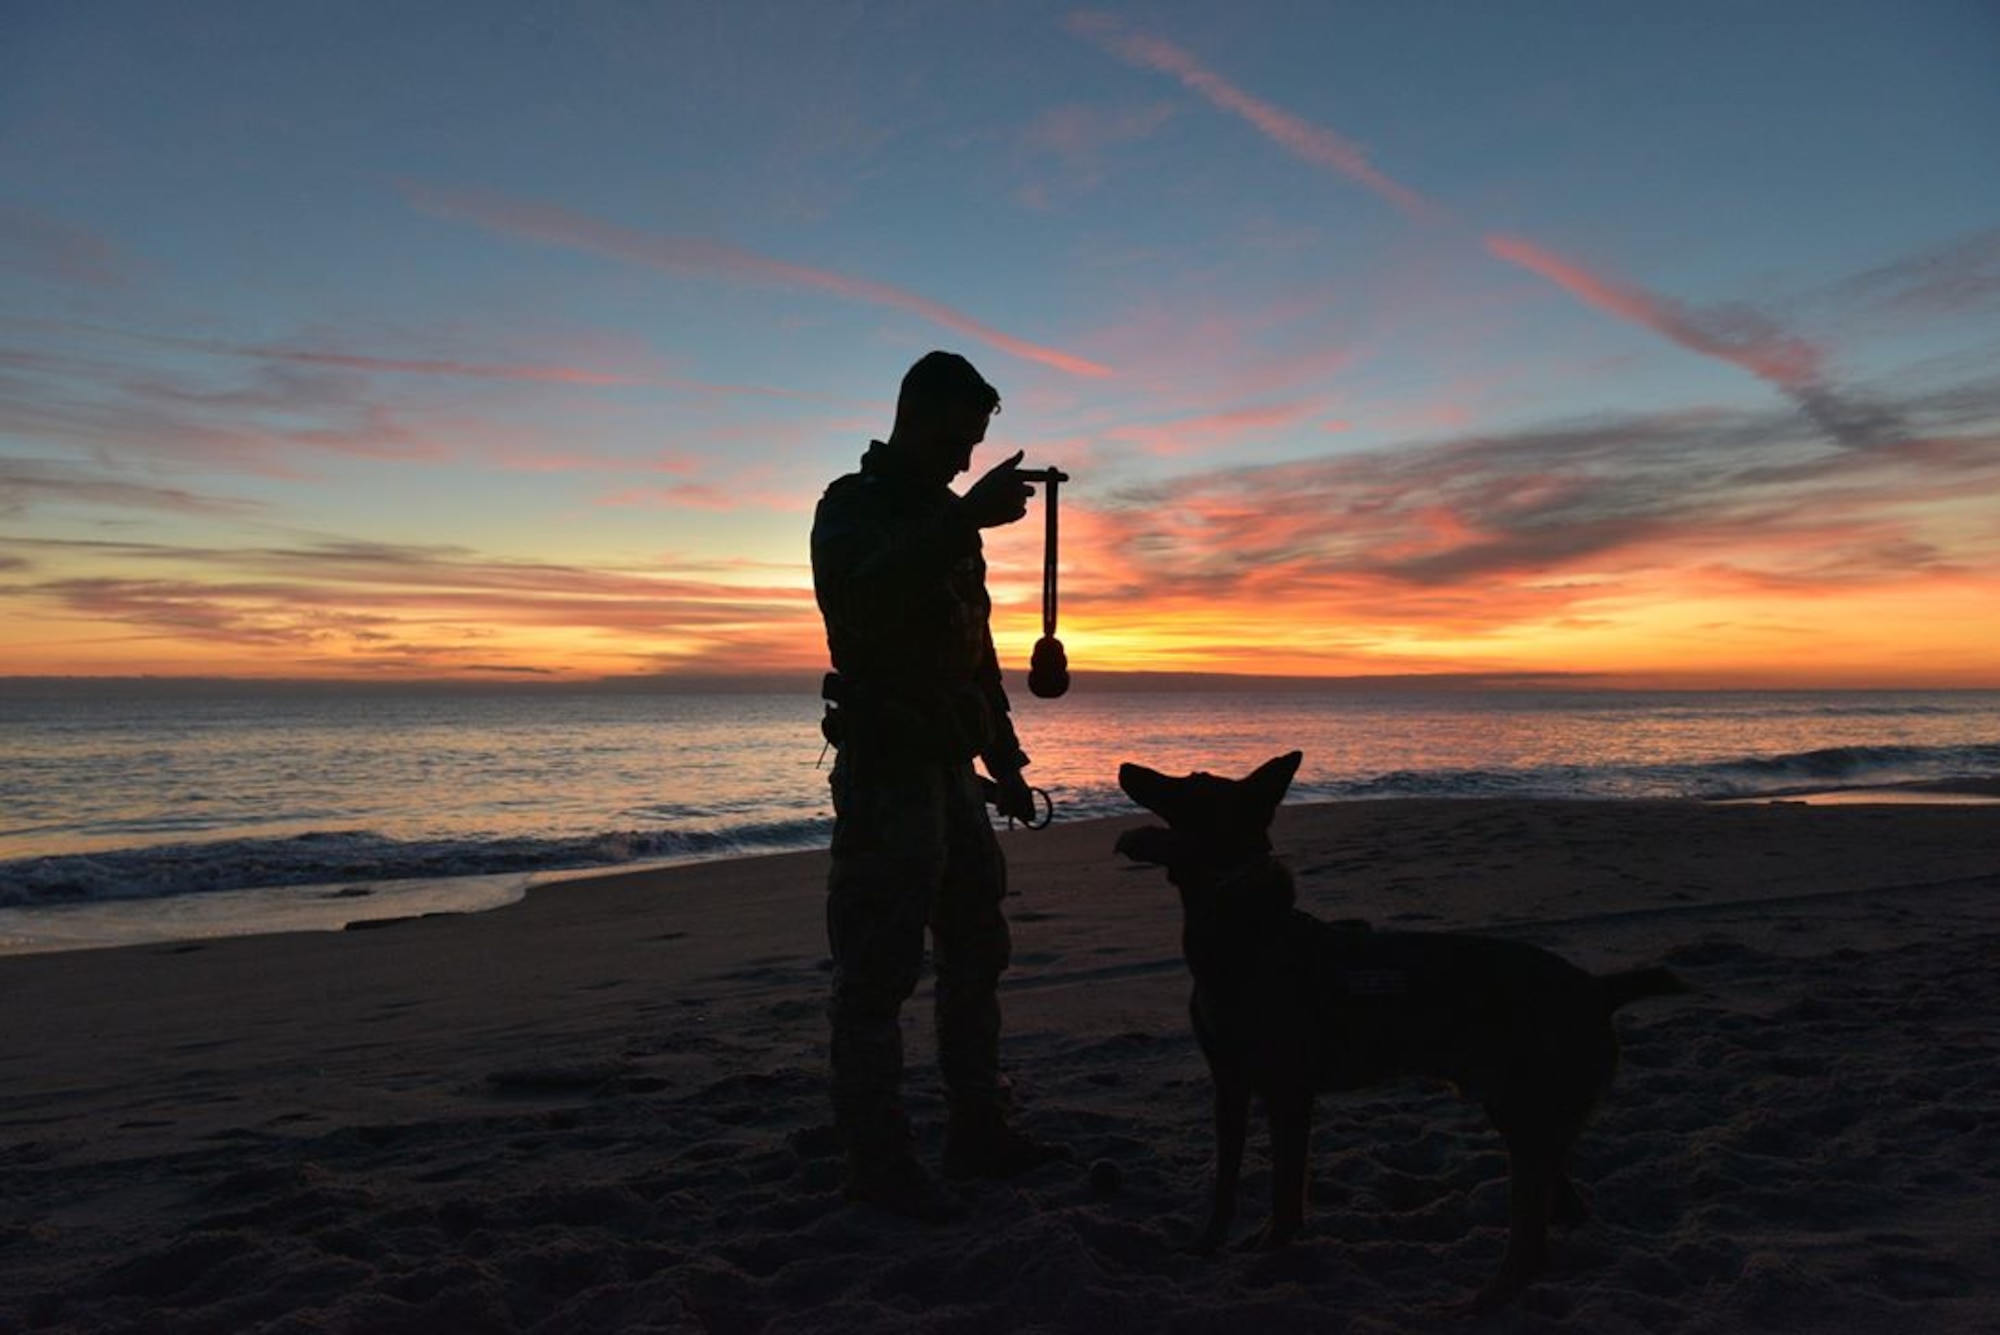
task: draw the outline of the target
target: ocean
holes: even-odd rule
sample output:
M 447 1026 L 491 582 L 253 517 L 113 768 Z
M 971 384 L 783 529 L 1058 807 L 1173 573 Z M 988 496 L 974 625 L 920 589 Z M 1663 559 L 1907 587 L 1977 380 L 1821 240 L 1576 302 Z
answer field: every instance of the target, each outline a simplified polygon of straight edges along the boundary
M 0 954 L 339 926 L 353 920 L 489 908 L 518 898 L 528 886 L 592 872 L 825 846 L 832 821 L 813 693 L 688 695 L 514 690 L 149 691 L 126 686 L 116 691 L 0 692 Z M 1181 692 L 1082 688 L 1046 702 L 1015 686 L 1017 724 L 1059 821 L 1133 811 L 1114 785 L 1119 762 L 1236 774 L 1293 747 L 1306 753 L 1292 802 L 1407 797 L 1734 798 L 2000 776 L 2000 692 L 1665 692 L 1320 688 Z

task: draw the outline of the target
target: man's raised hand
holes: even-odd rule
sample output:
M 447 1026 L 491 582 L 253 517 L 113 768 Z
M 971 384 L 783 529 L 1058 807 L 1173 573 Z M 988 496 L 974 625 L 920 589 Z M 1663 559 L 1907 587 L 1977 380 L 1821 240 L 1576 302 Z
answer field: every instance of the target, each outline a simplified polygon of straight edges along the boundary
M 1032 486 L 1020 477 L 1019 466 L 1026 452 L 1018 451 L 994 466 L 971 485 L 961 499 L 961 504 L 974 525 L 980 529 L 1015 523 L 1026 515 L 1028 501 L 1034 494 Z

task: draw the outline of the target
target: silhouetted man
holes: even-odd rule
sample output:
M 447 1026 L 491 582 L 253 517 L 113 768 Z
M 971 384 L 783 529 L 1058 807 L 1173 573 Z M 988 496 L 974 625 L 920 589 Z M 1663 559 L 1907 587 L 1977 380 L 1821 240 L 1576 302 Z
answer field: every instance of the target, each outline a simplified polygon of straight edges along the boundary
M 949 1219 L 963 1207 L 923 1169 L 899 1101 L 904 1059 L 898 1015 L 918 981 L 927 926 L 932 938 L 937 1042 L 949 1103 L 943 1164 L 950 1177 L 1011 1177 L 1064 1154 L 1009 1127 L 1010 1087 L 999 1066 L 997 981 L 1010 960 L 1010 931 L 1001 910 L 1007 872 L 972 762 L 978 758 L 997 787 L 999 810 L 1027 821 L 1035 812 L 993 645 L 980 530 L 1021 520 L 1033 491 L 1018 475 L 1019 451 L 980 477 L 961 498 L 946 485 L 967 470 L 1000 396 L 963 356 L 936 350 L 919 359 L 904 376 L 890 438 L 871 443 L 858 471 L 833 481 L 818 504 L 812 534 L 814 580 L 834 670 L 826 679 L 828 737 L 839 747 L 830 782 L 835 813 L 827 912 L 832 959 L 831 1084 L 836 1121 L 847 1155 L 846 1197 L 922 1219 Z

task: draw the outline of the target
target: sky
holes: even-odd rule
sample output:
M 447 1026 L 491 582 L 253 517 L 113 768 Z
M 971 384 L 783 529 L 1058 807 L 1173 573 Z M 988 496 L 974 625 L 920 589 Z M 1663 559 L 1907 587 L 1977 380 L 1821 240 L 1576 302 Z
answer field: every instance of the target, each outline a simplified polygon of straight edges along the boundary
M 933 347 L 968 355 L 1004 399 L 975 466 L 1024 449 L 1028 465 L 1063 467 L 1060 629 L 1073 668 L 1303 675 L 1486 674 L 1661 686 L 2000 687 L 2000 12 L 1988 0 L 1202 4 L 700 3 L 6 3 L 0 6 L 0 674 L 515 680 L 817 672 L 826 654 L 806 553 L 814 502 L 889 427 L 902 371 Z M 987 532 L 999 648 L 1012 677 L 1040 632 L 1042 499 L 1022 524 Z

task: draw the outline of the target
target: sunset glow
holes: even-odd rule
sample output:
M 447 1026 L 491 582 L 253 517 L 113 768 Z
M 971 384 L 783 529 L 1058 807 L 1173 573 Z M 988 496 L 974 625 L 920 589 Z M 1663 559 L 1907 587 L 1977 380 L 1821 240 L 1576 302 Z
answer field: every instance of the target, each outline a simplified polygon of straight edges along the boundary
M 1965 6 L 1831 7 L 1800 2 L 1745 10 L 1623 9 L 1580 25 L 1503 6 L 1343 17 L 1316 9 L 951 7 L 912 21 L 805 6 L 548 11 L 532 6 L 44 6 L 8 22 L 0 190 L 0 674 L 532 680 L 816 673 L 825 661 L 805 538 L 818 492 L 888 429 L 901 371 L 934 346 L 971 356 L 1005 400 L 980 457 L 1062 465 L 1062 635 L 1076 669 L 1296 674 L 1570 674 L 1630 685 L 2000 686 L 2000 173 L 1993 172 L 2000 22 Z M 1003 660 L 1018 675 L 1040 630 L 1041 503 L 1024 524 L 988 534 Z

